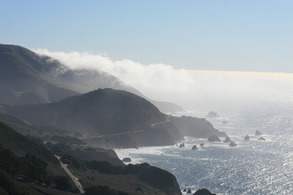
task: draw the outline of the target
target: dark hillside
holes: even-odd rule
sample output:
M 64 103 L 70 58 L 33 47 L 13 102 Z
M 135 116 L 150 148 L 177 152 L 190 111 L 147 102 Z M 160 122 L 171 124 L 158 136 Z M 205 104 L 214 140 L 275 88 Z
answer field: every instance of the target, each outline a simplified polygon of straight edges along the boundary
M 142 130 L 145 128 L 149 128 L 151 124 L 165 120 L 165 116 L 154 106 L 149 102 L 142 98 L 128 92 L 109 89 L 101 89 L 82 95 L 68 98 L 57 103 L 47 104 L 11 106 L 4 106 L 5 111 L 10 114 L 24 119 L 34 124 L 43 125 L 55 126 L 69 130 L 77 131 L 83 133 L 90 133 L 100 135 L 133 131 Z
M 18 133 L 4 123 L 0 122 L 0 142 L 3 147 L 9 149 L 19 156 L 24 156 L 28 153 L 31 153 L 36 155 L 50 162 L 57 163 L 56 159 L 55 158 L 40 141 L 33 138 L 28 138 Z

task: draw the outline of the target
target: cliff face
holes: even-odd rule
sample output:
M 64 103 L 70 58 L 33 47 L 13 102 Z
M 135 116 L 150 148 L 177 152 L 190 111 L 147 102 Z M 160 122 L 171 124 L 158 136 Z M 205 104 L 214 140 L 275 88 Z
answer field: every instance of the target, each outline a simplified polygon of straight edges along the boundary
M 179 188 L 179 186 L 176 180 L 175 176 L 166 171 L 156 167 L 150 166 L 148 167 L 147 167 L 142 171 L 138 175 L 140 180 L 143 181 L 148 184 L 162 190 L 163 191 L 167 193 L 165 194 L 172 195 L 180 195 L 182 194 Z
M 176 126 L 184 136 L 189 136 L 197 138 L 207 138 L 212 135 L 216 135 L 221 137 L 225 137 L 227 136 L 226 133 L 218 131 L 218 130 L 214 128 L 210 122 L 203 118 L 188 117 L 184 116 L 180 117 L 173 117 L 173 116 L 169 118 L 170 122 Z

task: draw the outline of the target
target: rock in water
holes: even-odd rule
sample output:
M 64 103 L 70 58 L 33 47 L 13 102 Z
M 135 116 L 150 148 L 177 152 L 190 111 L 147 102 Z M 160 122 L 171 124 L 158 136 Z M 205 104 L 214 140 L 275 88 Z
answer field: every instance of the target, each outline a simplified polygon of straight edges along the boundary
M 259 140 L 267 140 L 263 137 L 260 137 Z
M 206 117 L 207 118 L 215 118 L 220 116 L 216 113 L 217 112 L 212 111 L 208 113 Z
M 256 136 L 261 135 L 262 135 L 262 134 L 258 129 L 255 133 L 255 135 L 258 135 Z
M 231 141 L 229 145 L 229 146 L 234 147 L 238 145 L 233 141 Z
M 192 150 L 198 150 L 197 146 L 195 144 L 192 148 Z
M 250 138 L 247 134 L 244 138 L 244 140 L 248 141 Z
M 225 138 L 224 142 L 231 142 L 231 140 L 228 136 L 226 137 Z
M 131 162 L 131 158 L 127 157 L 125 158 L 123 158 L 122 162 L 126 162 L 127 163 Z
M 213 135 L 209 137 L 208 140 L 209 141 L 217 142 L 221 142 L 221 140 L 217 135 Z
M 215 195 L 217 194 L 212 194 L 211 192 L 206 189 L 199 189 L 201 190 L 197 190 L 193 195 Z
M 222 123 L 223 124 L 228 124 L 228 121 L 227 120 L 223 120 Z
M 182 142 L 179 146 L 179 148 L 181 148 L 185 147 L 185 144 L 183 143 Z

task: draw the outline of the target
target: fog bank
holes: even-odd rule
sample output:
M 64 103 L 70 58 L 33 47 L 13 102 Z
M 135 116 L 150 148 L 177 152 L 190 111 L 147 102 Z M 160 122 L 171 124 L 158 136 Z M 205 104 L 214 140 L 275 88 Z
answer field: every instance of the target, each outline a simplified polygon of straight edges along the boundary
M 62 63 L 72 69 L 87 69 L 107 72 L 117 77 L 126 83 L 134 87 L 150 98 L 157 100 L 170 101 L 182 106 L 187 110 L 191 109 L 210 110 L 245 109 L 258 107 L 271 104 L 293 104 L 293 74 L 279 73 L 234 72 L 212 71 L 204 71 L 176 69 L 170 65 L 162 64 L 151 64 L 145 65 L 128 59 L 116 60 L 112 60 L 108 55 L 85 52 L 51 52 L 45 49 L 37 49 L 36 52 L 43 55 L 47 55 L 59 60 Z

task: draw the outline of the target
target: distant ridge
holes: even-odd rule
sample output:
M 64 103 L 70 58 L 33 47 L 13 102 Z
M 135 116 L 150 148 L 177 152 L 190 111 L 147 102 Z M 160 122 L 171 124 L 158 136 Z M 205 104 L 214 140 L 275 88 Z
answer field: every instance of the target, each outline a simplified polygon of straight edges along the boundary
M 47 56 L 42 56 L 21 46 L 0 44 L 0 103 L 11 104 L 24 104 L 47 103 L 55 102 L 71 96 L 88 92 L 100 88 L 110 88 L 128 91 L 145 98 L 138 90 L 124 83 L 119 79 L 108 73 L 100 71 L 86 70 L 71 70 L 58 61 Z M 183 110 L 182 108 L 172 103 L 166 102 L 162 102 L 150 100 L 153 103 L 163 112 L 174 112 Z
M 41 57 L 33 52 L 29 50 L 19 46 L 7 45 L 0 45 L 0 102 L 8 104 L 22 104 L 45 103 L 54 102 L 73 95 L 77 95 L 78 93 L 71 90 L 62 88 L 55 85 L 47 81 L 43 76 L 49 71 L 51 67 L 47 65 L 46 59 Z

